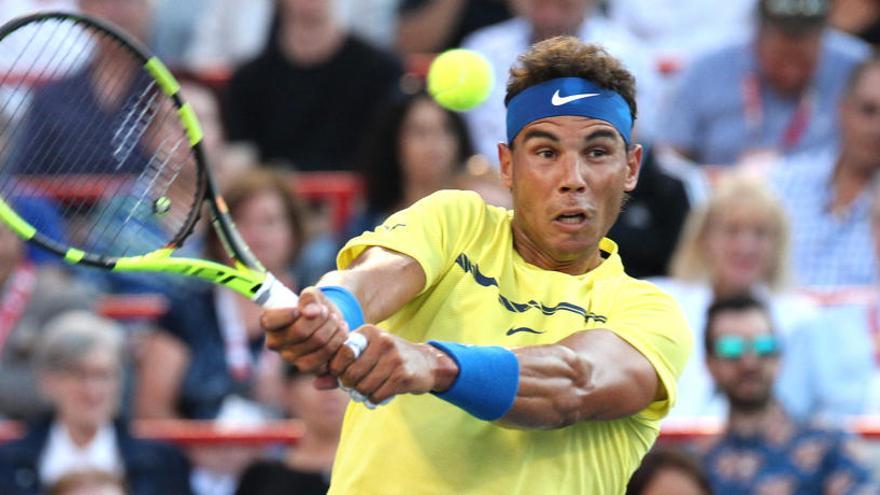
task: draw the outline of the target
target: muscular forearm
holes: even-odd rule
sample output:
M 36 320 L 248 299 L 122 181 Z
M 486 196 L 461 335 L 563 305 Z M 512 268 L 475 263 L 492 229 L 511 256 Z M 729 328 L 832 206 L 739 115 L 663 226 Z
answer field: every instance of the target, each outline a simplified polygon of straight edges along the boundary
M 658 379 L 648 360 L 611 332 L 604 330 L 593 330 L 574 334 L 556 344 L 521 348 L 514 351 L 520 364 L 520 378 L 519 387 L 512 409 L 500 420 L 503 425 L 520 428 L 557 428 L 592 419 L 612 419 L 631 415 L 647 407 L 657 394 Z
M 425 275 L 420 265 L 410 257 L 380 248 L 374 247 L 367 250 L 360 256 L 345 270 L 329 272 L 322 277 L 318 285 L 337 285 L 345 287 L 355 295 L 363 310 L 365 322 L 376 323 L 389 317 L 411 300 L 425 285 Z

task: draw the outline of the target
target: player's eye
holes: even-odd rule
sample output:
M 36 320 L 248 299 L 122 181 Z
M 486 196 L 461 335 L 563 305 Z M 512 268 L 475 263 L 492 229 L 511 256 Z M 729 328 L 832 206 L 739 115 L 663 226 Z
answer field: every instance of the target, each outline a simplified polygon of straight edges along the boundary
M 550 159 L 556 156 L 556 154 L 555 150 L 547 148 L 540 148 L 536 153 L 539 157 L 547 159 Z

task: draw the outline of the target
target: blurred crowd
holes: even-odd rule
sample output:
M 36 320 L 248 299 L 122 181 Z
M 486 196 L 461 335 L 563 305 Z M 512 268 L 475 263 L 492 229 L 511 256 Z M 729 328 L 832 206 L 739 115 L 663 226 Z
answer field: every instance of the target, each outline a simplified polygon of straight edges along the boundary
M 639 183 L 611 232 L 629 274 L 654 281 L 680 301 L 698 344 L 680 382 L 680 397 L 667 422 L 672 428 L 715 422 L 722 432 L 708 441 L 657 446 L 633 478 L 628 494 L 876 494 L 880 457 L 848 431 L 854 420 L 880 411 L 880 0 L 211 0 L 0 0 L 0 22 L 41 9 L 83 12 L 115 23 L 145 43 L 178 75 L 205 131 L 204 147 L 237 227 L 257 258 L 291 288 L 303 289 L 335 265 L 335 252 L 345 240 L 381 223 L 389 214 L 443 188 L 473 189 L 498 208 L 510 207 L 511 198 L 497 178 L 497 143 L 504 140 L 504 95 L 508 69 L 530 43 L 566 33 L 603 45 L 635 74 L 638 87 L 637 136 L 647 151 Z M 122 276 L 68 267 L 0 228 L 0 418 L 27 422 L 21 438 L 0 445 L 0 494 L 271 494 L 325 493 L 347 398 L 343 392 L 315 390 L 307 379 L 264 348 L 258 306 L 234 293 L 183 278 Z M 186 419 L 255 426 L 284 417 L 301 419 L 306 433 L 294 446 L 188 446 L 143 440 L 131 432 L 134 419 Z M 490 60 L 498 82 L 485 104 L 457 114 L 438 106 L 425 90 L 424 75 L 431 56 L 453 47 L 472 48 Z M 357 204 L 339 221 L 320 197 L 299 194 L 309 174 L 341 171 L 357 179 Z M 159 310 L 138 318 L 103 314 L 96 302 L 111 296 L 155 295 Z M 183 248 L 190 254 L 224 259 L 224 249 L 208 226 L 200 226 Z M 34 96 L 32 103 L 46 119 L 66 119 L 64 105 Z M 37 202 L 29 209 L 46 220 L 53 215 Z M 0 126 L 21 124 L 0 113 Z M 0 73 L 10 63 L 0 52 Z

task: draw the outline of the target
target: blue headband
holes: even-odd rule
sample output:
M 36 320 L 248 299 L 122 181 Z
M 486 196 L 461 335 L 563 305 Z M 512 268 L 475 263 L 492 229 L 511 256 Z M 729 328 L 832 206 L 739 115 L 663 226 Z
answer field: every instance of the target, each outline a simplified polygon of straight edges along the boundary
M 512 142 L 521 129 L 531 122 L 544 118 L 558 116 L 578 116 L 601 120 L 609 123 L 619 132 L 627 144 L 631 144 L 631 132 L 633 123 L 629 106 L 621 95 L 614 91 L 602 88 L 585 79 L 574 77 L 565 77 L 553 79 L 525 89 L 510 100 L 507 106 L 507 132 L 508 144 Z

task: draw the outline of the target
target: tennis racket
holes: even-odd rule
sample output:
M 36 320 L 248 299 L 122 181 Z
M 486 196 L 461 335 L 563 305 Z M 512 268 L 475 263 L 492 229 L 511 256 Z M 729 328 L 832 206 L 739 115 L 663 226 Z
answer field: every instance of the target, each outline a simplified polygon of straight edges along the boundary
M 180 85 L 166 67 L 141 44 L 110 24 L 80 14 L 49 12 L 14 19 L 0 29 L 0 219 L 21 238 L 63 258 L 67 263 L 92 266 L 116 272 L 163 272 L 198 278 L 232 289 L 266 308 L 295 307 L 299 298 L 264 268 L 241 238 L 209 172 L 201 142 L 203 136 L 194 110 L 180 95 Z M 203 206 L 231 261 L 230 265 L 204 259 L 174 256 L 197 226 Z M 49 218 L 33 214 L 35 203 L 49 204 L 50 210 L 58 213 L 65 228 L 59 229 Z M 365 349 L 366 341 L 359 335 L 345 343 L 358 355 Z

